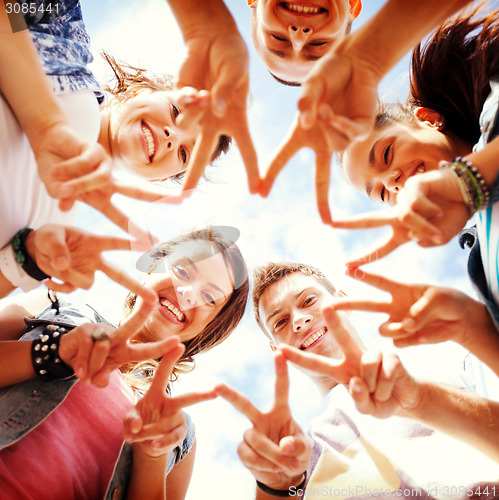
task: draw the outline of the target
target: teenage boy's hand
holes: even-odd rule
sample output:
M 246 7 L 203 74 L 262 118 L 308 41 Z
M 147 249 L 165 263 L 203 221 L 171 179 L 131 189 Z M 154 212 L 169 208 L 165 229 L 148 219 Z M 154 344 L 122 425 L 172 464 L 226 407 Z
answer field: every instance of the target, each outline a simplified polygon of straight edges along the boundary
M 251 421 L 253 427 L 245 432 L 243 441 L 238 448 L 238 453 L 243 463 L 251 472 L 256 480 L 273 489 L 286 490 L 291 487 L 299 485 L 308 466 L 311 452 L 311 445 L 302 430 L 292 418 L 288 402 L 289 382 L 286 360 L 281 354 L 276 354 L 275 359 L 276 380 L 275 387 L 275 400 L 272 410 L 267 413 L 260 412 L 245 396 L 225 385 L 220 385 L 215 388 L 216 393 L 223 397 Z

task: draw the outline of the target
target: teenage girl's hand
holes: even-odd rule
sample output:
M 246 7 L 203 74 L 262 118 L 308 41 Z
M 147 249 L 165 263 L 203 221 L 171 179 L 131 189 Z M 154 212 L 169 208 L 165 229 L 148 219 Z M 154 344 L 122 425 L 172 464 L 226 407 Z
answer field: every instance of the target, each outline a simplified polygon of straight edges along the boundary
M 94 281 L 95 272 L 100 270 L 113 280 L 136 294 L 141 296 L 148 302 L 154 302 L 156 298 L 153 292 L 108 261 L 102 256 L 102 252 L 114 250 L 130 250 L 132 245 L 146 249 L 141 242 L 115 237 L 95 235 L 74 227 L 55 224 L 47 224 L 29 233 L 26 239 L 26 249 L 41 270 L 50 276 L 60 280 L 64 283 L 58 283 L 52 280 L 48 280 L 44 283 L 52 290 L 68 293 L 73 291 L 77 288 L 89 289 Z
M 323 315 L 329 330 L 334 333 L 339 345 L 343 351 L 344 359 L 340 362 L 324 356 L 308 353 L 287 345 L 281 344 L 279 348 L 285 357 L 291 362 L 305 369 L 313 371 L 333 379 L 347 386 L 351 395 L 354 400 L 359 411 L 380 418 L 385 418 L 395 414 L 404 415 L 404 412 L 412 412 L 418 405 L 421 398 L 420 386 L 407 372 L 396 355 L 391 353 L 365 352 L 359 347 L 346 331 L 338 334 L 335 329 L 337 322 L 337 313 L 331 305 L 323 309 Z
M 61 337 L 59 348 L 59 355 L 64 362 L 72 367 L 77 377 L 87 384 L 91 383 L 99 387 L 105 387 L 109 382 L 110 373 L 116 369 L 127 363 L 159 358 L 179 342 L 175 336 L 160 341 L 147 343 L 134 343 L 129 341 L 140 329 L 153 309 L 154 304 L 142 302 L 140 307 L 136 308 L 123 324 L 116 329 L 106 324 L 87 324 L 77 327 Z M 101 334 L 106 332 L 108 339 L 103 335 L 95 336 L 97 328 Z
M 421 247 L 441 246 L 460 233 L 470 216 L 454 176 L 447 168 L 417 175 L 409 178 L 403 187 L 397 194 L 394 206 L 388 209 L 334 221 L 333 227 L 345 229 L 368 229 L 391 225 L 393 232 L 389 239 L 377 244 L 363 256 L 347 262 L 347 266 L 353 268 L 386 256 L 401 245 L 414 239 Z
M 200 135 L 196 142 L 187 166 L 187 173 L 183 187 L 184 192 L 194 189 L 202 175 L 205 168 L 210 162 L 221 135 L 233 137 L 237 144 L 246 168 L 250 192 L 257 192 L 260 182 L 258 168 L 257 155 L 250 136 L 246 110 L 249 87 L 249 58 L 246 46 L 236 28 L 219 30 L 207 27 L 205 31 L 186 38 L 187 56 L 180 70 L 177 86 L 182 88 L 186 86 L 209 91 L 210 103 L 208 107 L 203 106 L 204 114 L 201 119 L 195 116 L 201 129 Z M 199 115 L 199 109 L 193 106 L 185 108 L 177 123 L 179 127 L 186 127 L 192 123 L 192 114 Z
M 140 448 L 143 453 L 150 457 L 157 457 L 167 453 L 172 449 L 181 444 L 187 433 L 187 425 L 182 408 L 200 402 L 216 398 L 214 390 L 203 392 L 191 393 L 176 397 L 170 397 L 167 392 L 168 382 L 175 364 L 184 351 L 184 345 L 176 337 L 169 340 L 177 340 L 171 343 L 169 350 L 165 352 L 155 374 L 149 390 L 127 414 L 124 419 L 124 434 L 125 440 Z
M 331 158 L 333 151 L 343 151 L 354 139 L 360 139 L 369 133 L 373 125 L 377 100 L 377 87 L 380 77 L 367 63 L 334 50 L 319 60 L 302 86 L 302 90 L 298 105 L 299 113 L 289 132 L 286 140 L 282 143 L 270 164 L 260 190 L 262 196 L 267 196 L 271 189 L 277 176 L 287 163 L 301 148 L 308 147 L 316 152 L 316 193 L 319 211 L 322 221 L 330 225 L 331 219 L 328 197 Z
M 223 397 L 251 421 L 253 427 L 244 433 L 244 439 L 238 448 L 238 453 L 241 460 L 258 481 L 274 489 L 285 490 L 290 487 L 299 485 L 310 461 L 311 445 L 302 430 L 292 417 L 288 403 L 289 381 L 286 360 L 279 352 L 275 357 L 275 364 L 276 376 L 274 405 L 270 412 L 262 413 L 254 406 L 248 398 L 226 385 L 220 385 L 215 389 L 217 394 Z

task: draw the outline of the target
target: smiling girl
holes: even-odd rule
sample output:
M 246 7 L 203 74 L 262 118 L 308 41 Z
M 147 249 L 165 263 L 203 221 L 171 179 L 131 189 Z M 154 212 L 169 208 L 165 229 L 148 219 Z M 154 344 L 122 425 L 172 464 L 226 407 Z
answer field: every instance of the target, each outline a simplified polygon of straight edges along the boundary
M 229 336 L 243 316 L 249 289 L 246 266 L 239 250 L 225 228 L 206 228 L 159 245 L 140 260 L 139 266 L 150 271 L 145 284 L 158 295 L 158 300 L 152 312 L 132 295 L 126 300 L 127 318 L 117 330 L 94 311 L 64 304 L 46 309 L 30 322 L 31 330 L 18 341 L 23 332 L 23 307 L 4 308 L 0 320 L 2 327 L 2 356 L 5 360 L 0 371 L 0 386 L 7 387 L 0 392 L 3 429 L 0 433 L 0 489 L 8 498 L 151 498 L 152 493 L 171 499 L 183 499 L 189 483 L 194 459 L 194 430 L 189 418 L 180 410 L 183 406 L 214 397 L 210 392 L 171 398 L 159 381 L 134 407 L 133 388 L 145 390 L 156 369 L 156 361 L 141 362 L 148 357 L 165 357 L 158 370 L 166 384 L 165 374 L 172 372 L 173 378 L 192 365 L 194 356 L 216 346 Z M 62 326 L 67 330 L 77 326 L 67 333 L 46 324 Z M 124 420 L 126 441 L 133 443 L 122 446 Z M 53 351 L 46 361 L 43 354 Z M 50 462 L 51 473 L 45 473 Z M 80 379 L 71 376 L 73 370 Z M 41 329 L 44 336 L 37 339 Z

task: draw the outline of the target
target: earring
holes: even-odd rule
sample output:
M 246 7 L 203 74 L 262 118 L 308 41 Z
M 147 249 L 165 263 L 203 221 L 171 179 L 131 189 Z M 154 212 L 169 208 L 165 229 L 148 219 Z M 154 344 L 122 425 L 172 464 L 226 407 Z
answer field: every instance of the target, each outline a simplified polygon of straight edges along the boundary
M 444 125 L 443 121 L 439 120 L 441 121 L 437 121 L 436 123 L 436 125 L 439 129 L 443 128 Z

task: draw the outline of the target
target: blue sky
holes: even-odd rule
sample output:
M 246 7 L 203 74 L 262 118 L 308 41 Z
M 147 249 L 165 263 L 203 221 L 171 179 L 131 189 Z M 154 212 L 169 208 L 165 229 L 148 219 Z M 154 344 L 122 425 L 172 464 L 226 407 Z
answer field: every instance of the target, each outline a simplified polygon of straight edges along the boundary
M 213 224 L 233 225 L 241 230 L 240 246 L 251 267 L 270 260 L 288 260 L 305 262 L 319 267 L 341 288 L 351 295 L 363 296 L 371 292 L 368 288 L 344 276 L 344 261 L 375 241 L 387 231 L 367 232 L 336 231 L 322 225 L 316 210 L 313 182 L 314 156 L 310 150 L 301 150 L 279 177 L 269 198 L 265 200 L 247 193 L 245 175 L 237 150 L 234 146 L 230 153 L 210 170 L 215 182 L 203 183 L 192 197 L 181 206 L 151 205 L 120 200 L 120 205 L 140 223 L 164 239 L 192 227 Z M 116 0 L 82 0 L 84 15 L 97 59 L 98 50 L 106 49 L 118 58 L 133 64 L 145 64 L 155 71 L 175 74 L 183 54 L 181 38 L 164 0 L 141 0 L 124 2 Z M 236 453 L 236 447 L 249 423 L 224 402 L 218 400 L 189 409 L 198 430 L 198 456 L 188 499 L 253 499 L 253 478 L 241 465 Z M 270 408 L 273 394 L 272 354 L 249 311 L 238 330 L 225 344 L 200 359 L 194 372 L 183 377 L 176 385 L 177 392 L 210 387 L 216 381 L 227 382 L 246 394 L 261 408 Z M 231 0 L 228 4 L 249 47 L 251 60 L 251 99 L 249 111 L 251 133 L 258 152 L 261 171 L 284 136 L 294 116 L 299 89 L 281 86 L 270 77 L 257 58 L 249 39 L 250 10 L 244 0 Z M 423 282 L 451 286 L 472 293 L 466 274 L 466 254 L 454 240 L 444 247 L 423 250 L 411 243 L 379 263 L 370 266 L 371 270 L 406 282 Z M 333 166 L 330 195 L 333 215 L 340 216 L 376 209 L 376 205 L 355 192 Z M 92 290 L 77 294 L 113 320 L 119 319 L 125 292 L 101 275 Z M 292 370 L 291 398 L 294 415 L 304 427 L 320 400 L 313 385 L 296 370 Z M 445 371 L 459 351 L 449 346 L 407 349 L 401 353 L 411 367 Z M 377 335 L 377 327 L 384 320 L 382 316 L 354 313 L 352 319 L 368 346 L 384 344 Z M 393 99 L 405 98 L 407 59 L 403 59 L 382 85 L 382 93 Z M 90 209 L 85 208 L 80 211 L 79 225 L 98 233 L 117 232 L 104 218 Z M 108 257 L 140 277 L 134 267 L 135 257 L 115 252 Z M 367 0 L 354 29 L 371 16 L 381 3 Z M 101 79 L 106 79 L 104 67 L 97 61 L 94 70 Z

